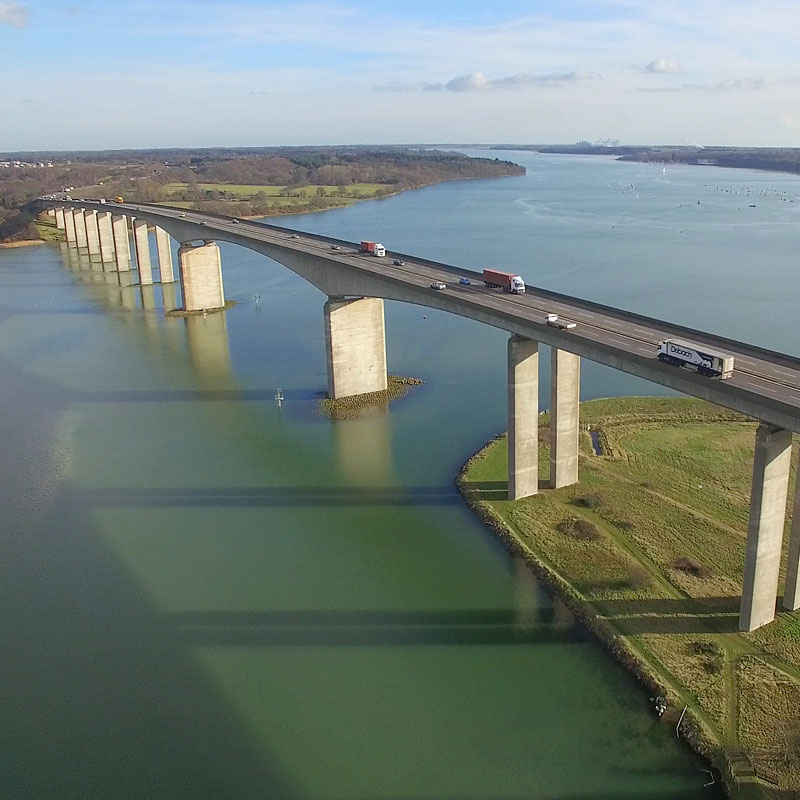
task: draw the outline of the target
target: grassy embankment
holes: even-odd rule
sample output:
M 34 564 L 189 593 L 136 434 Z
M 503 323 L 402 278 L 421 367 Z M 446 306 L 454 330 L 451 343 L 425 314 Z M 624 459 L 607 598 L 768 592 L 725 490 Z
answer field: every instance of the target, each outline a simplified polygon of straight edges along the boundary
M 345 207 L 361 200 L 374 199 L 378 193 L 385 191 L 387 187 L 383 184 L 371 183 L 354 183 L 347 186 L 344 194 L 340 194 L 340 187 L 311 185 L 289 188 L 278 185 L 255 185 L 212 183 L 196 184 L 201 191 L 223 193 L 228 198 L 210 202 L 229 204 L 232 215 L 236 213 L 237 203 L 241 203 L 261 199 L 265 196 L 269 198 L 269 214 L 283 214 L 297 211 L 324 210 Z M 195 202 L 169 199 L 169 195 L 186 189 L 188 184 L 174 183 L 163 186 L 167 197 L 162 203 L 185 208 L 195 207 Z M 200 200 L 201 207 L 204 200 Z
M 514 502 L 506 500 L 507 438 L 498 438 L 470 460 L 459 477 L 459 487 L 472 506 L 570 605 L 616 656 L 653 691 L 666 695 L 671 707 L 664 721 L 674 725 L 684 705 L 690 708 L 680 730 L 725 773 L 736 773 L 737 797 L 789 798 L 800 791 L 800 612 L 780 614 L 776 622 L 748 635 L 737 630 L 746 536 L 755 424 L 733 412 L 690 398 L 626 398 L 581 404 L 581 483 Z M 549 472 L 549 417 L 541 415 L 540 478 L 546 483 Z M 594 455 L 587 425 L 598 431 L 604 455 Z M 798 443 L 794 444 L 792 472 L 796 471 Z M 784 547 L 781 580 L 787 565 Z

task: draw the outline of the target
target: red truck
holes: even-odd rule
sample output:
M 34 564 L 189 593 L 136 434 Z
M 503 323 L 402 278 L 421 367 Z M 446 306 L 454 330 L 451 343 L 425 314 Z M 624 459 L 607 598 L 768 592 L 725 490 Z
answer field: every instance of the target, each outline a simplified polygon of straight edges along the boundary
M 487 288 L 501 288 L 506 292 L 516 294 L 525 294 L 525 285 L 523 280 L 520 276 L 500 271 L 488 269 L 483 269 L 483 279 Z
M 360 250 L 361 253 L 367 253 L 377 257 L 385 257 L 385 248 L 382 244 L 370 241 L 361 241 Z

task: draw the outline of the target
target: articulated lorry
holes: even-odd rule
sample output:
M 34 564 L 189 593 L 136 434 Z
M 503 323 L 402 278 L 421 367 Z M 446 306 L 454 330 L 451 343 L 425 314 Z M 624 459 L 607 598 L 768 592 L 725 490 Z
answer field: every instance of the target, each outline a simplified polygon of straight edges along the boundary
M 657 356 L 660 361 L 677 366 L 690 366 L 695 368 L 698 373 L 705 376 L 727 378 L 733 373 L 734 357 L 708 347 L 683 340 L 671 338 L 661 341 L 658 347 Z
M 520 276 L 500 271 L 488 269 L 483 269 L 483 279 L 487 288 L 501 288 L 506 292 L 516 294 L 525 294 L 525 285 L 523 280 Z
M 385 248 L 382 244 L 370 241 L 361 241 L 360 248 L 360 253 L 367 253 L 377 257 L 385 257 Z

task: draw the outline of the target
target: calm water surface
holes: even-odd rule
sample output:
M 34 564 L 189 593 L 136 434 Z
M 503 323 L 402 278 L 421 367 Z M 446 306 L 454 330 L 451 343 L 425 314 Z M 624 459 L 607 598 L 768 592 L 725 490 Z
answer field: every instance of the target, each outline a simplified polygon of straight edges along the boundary
M 239 304 L 226 314 L 186 320 L 164 318 L 162 290 L 124 287 L 64 246 L 0 250 L 0 553 L 2 644 L 0 667 L 0 795 L 12 798 L 523 798 L 706 798 L 700 764 L 652 717 L 646 697 L 468 514 L 452 488 L 453 476 L 466 457 L 505 425 L 505 334 L 444 313 L 387 303 L 387 346 L 390 371 L 423 377 L 426 385 L 383 415 L 334 423 L 314 413 L 315 396 L 326 387 L 321 294 L 272 261 L 245 250 L 222 245 L 226 294 Z M 670 168 L 512 153 L 529 171 L 525 177 L 447 184 L 334 212 L 283 220 L 299 229 L 356 239 L 369 235 L 394 248 L 478 268 L 487 265 L 519 271 L 529 282 L 800 353 L 800 332 L 793 324 L 800 281 L 796 254 L 800 180 L 789 176 L 708 168 Z M 582 397 L 664 392 L 657 386 L 586 363 Z M 286 398 L 281 410 L 272 398 L 278 386 Z

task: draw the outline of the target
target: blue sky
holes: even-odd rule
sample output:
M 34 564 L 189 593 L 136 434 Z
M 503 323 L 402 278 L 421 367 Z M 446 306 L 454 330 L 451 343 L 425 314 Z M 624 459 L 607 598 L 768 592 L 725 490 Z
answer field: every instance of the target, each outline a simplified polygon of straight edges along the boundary
M 677 143 L 800 146 L 800 2 L 796 0 L 644 0 L 533 2 L 498 0 L 491 4 L 453 0 L 272 2 L 268 0 L 180 0 L 168 3 L 139 0 L 111 3 L 76 0 L 0 0 L 0 43 L 6 78 L 0 86 L 0 150 L 124 148 L 128 147 L 425 142 L 562 142 L 618 139 L 624 143 Z

